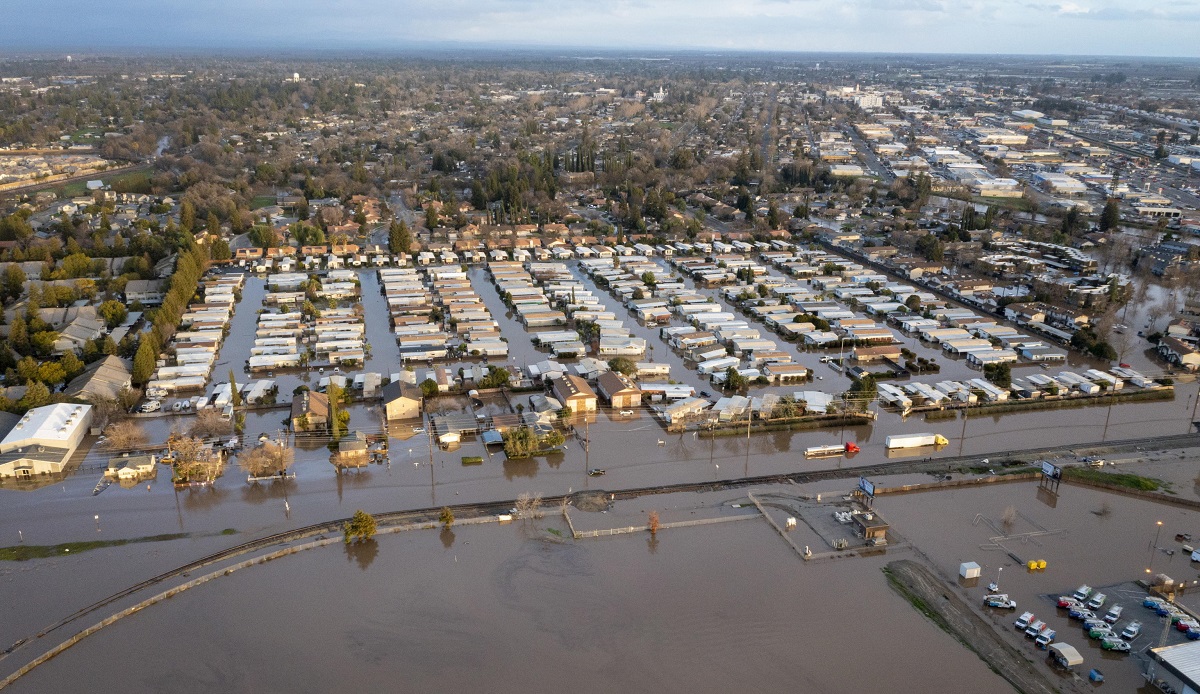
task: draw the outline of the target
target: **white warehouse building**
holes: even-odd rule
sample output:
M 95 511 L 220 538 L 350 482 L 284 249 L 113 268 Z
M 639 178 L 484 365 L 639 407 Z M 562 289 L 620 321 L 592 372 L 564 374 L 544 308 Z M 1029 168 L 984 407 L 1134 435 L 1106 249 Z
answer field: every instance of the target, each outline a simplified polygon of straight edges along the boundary
M 93 418 L 93 409 L 91 405 L 61 403 L 32 409 L 20 419 L 0 442 L 0 477 L 15 477 L 21 479 L 30 479 L 38 476 L 62 473 L 88 430 Z

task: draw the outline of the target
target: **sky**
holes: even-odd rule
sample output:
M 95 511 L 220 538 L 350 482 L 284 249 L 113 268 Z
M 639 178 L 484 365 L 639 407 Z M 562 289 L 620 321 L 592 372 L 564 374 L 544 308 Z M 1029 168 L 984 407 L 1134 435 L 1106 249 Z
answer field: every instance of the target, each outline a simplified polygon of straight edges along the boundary
M 1200 57 L 1200 0 L 436 0 L 38 0 L 5 0 L 3 14 L 9 29 L 0 49 L 76 50 L 130 48 L 264 51 L 280 48 L 334 50 L 407 50 L 442 42 L 481 47 L 552 47 L 651 50 L 706 49 L 749 51 L 1115 55 Z

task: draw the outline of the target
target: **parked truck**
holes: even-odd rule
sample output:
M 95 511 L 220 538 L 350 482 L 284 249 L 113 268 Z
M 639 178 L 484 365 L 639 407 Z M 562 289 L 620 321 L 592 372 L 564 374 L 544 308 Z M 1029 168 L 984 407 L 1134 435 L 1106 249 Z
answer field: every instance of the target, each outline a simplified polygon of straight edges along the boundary
M 948 439 L 939 434 L 927 433 L 921 434 L 896 435 L 888 436 L 885 440 L 885 447 L 889 449 L 912 448 L 928 446 L 940 446 L 949 444 Z

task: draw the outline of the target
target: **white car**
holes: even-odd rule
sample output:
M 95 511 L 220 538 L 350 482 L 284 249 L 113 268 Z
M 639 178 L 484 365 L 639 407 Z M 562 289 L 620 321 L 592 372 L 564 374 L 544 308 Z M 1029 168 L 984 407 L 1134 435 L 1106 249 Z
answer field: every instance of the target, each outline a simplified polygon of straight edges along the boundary
M 619 415 L 624 416 L 631 416 L 635 415 L 633 410 L 625 409 L 625 410 L 620 410 Z
M 150 400 L 142 405 L 141 410 L 144 413 L 149 413 L 156 412 L 160 410 L 162 406 L 161 402 L 156 400 Z

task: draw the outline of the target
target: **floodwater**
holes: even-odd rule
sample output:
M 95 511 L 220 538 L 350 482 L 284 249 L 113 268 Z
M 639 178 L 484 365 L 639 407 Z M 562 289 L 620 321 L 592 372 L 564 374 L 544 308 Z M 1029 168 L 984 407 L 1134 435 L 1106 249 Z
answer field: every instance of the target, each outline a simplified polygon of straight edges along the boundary
M 1200 513 L 1180 508 L 1063 484 L 1055 495 L 1039 489 L 1038 483 L 1028 482 L 911 494 L 878 496 L 875 506 L 901 537 L 914 543 L 966 599 L 981 602 L 988 583 L 999 577 L 1001 592 L 1008 593 L 1018 606 L 1015 611 L 994 610 L 991 617 L 999 632 L 1011 634 L 1033 658 L 1042 655 L 1027 638 L 1017 636 L 1011 622 L 1028 609 L 1058 632 L 1057 640 L 1076 646 L 1085 659 L 1081 672 L 1097 666 L 1105 673 L 1106 683 L 1121 691 L 1134 691 L 1145 684 L 1140 676 L 1143 650 L 1157 646 L 1163 630 L 1158 618 L 1140 605 L 1144 592 L 1124 584 L 1159 572 L 1190 584 L 1200 576 L 1174 534 L 1200 532 Z M 1126 656 L 1106 653 L 1051 601 L 1052 597 L 1072 592 L 1083 583 L 1102 590 L 1111 598 L 1101 613 L 1116 603 L 1125 608 L 1118 625 L 1121 630 L 1131 620 L 1141 621 L 1145 627 L 1133 644 L 1133 654 Z M 981 580 L 967 588 L 957 581 L 959 564 L 972 560 L 982 567 Z M 1030 572 L 1006 552 L 1023 560 L 1046 560 L 1046 570 Z M 1199 590 L 1182 600 L 1194 608 L 1200 607 Z M 1167 634 L 1167 644 L 1182 642 L 1183 636 L 1172 628 Z M 1001 520 L 1010 506 L 1016 514 L 1010 527 Z M 1004 535 L 1012 536 L 996 545 L 991 539 Z M 1176 551 L 1170 557 L 1155 546 Z
M 621 691 L 711 692 L 731 690 L 833 692 L 888 683 L 900 691 L 1010 692 L 1009 685 L 887 587 L 879 559 L 805 565 L 762 520 L 664 531 L 657 540 L 637 535 L 574 542 L 560 540 L 545 529 L 566 529 L 549 518 L 538 524 L 457 528 L 448 533 L 430 530 L 383 536 L 369 546 L 349 549 L 339 545 L 307 552 L 224 577 L 146 610 L 92 636 L 14 684 L 12 692 L 66 691 L 84 686 L 101 691 L 243 692 L 416 691 Z
M 145 578 L 221 547 L 364 510 L 376 512 L 514 498 L 526 492 L 550 495 L 585 489 L 613 490 L 679 482 L 704 482 L 748 476 L 875 464 L 886 460 L 882 440 L 891 433 L 938 432 L 950 439 L 948 447 L 912 451 L 912 457 L 985 456 L 994 451 L 1186 433 L 1194 428 L 1196 383 L 1179 384 L 1175 400 L 926 422 L 922 416 L 903 418 L 887 411 L 869 425 L 813 431 L 779 432 L 705 439 L 691 432 L 668 434 L 646 410 L 625 418 L 603 410 L 590 423 L 578 423 L 578 437 L 569 437 L 562 453 L 513 462 L 470 437 L 452 451 L 432 446 L 429 437 L 393 423 L 389 463 L 339 475 L 330 463 L 324 442 L 295 442 L 295 480 L 251 485 L 234 465 L 211 488 L 175 490 L 165 467 L 156 478 L 126 489 L 115 484 L 96 497 L 92 493 L 107 457 L 101 450 L 91 450 L 82 469 L 60 482 L 30 491 L 0 486 L 0 545 L 141 537 L 163 533 L 188 533 L 190 540 L 109 550 L 89 556 L 86 584 L 66 582 L 50 603 L 64 614 Z M 214 375 L 214 382 L 225 380 L 231 367 L 241 380 L 265 286 L 262 278 L 248 277 Z M 364 271 L 362 303 L 372 352 L 365 369 L 387 373 L 396 370 L 396 349 L 374 271 Z M 547 358 L 508 312 L 481 268 L 470 272 L 474 286 L 510 341 L 510 364 L 528 364 Z M 596 293 L 634 332 L 656 346 L 652 358 L 672 363 L 672 378 L 703 388 L 708 385 L 660 340 L 655 329 L 641 327 L 607 292 Z M 17 639 L 43 626 L 45 620 L 16 606 L 0 623 L 0 643 Z M 248 411 L 245 431 L 248 438 L 280 431 L 287 416 L 286 408 Z M 854 440 L 864 449 L 855 458 L 803 459 L 805 447 Z M 378 404 L 352 405 L 351 429 L 379 433 L 383 425 Z M 163 440 L 172 429 L 187 430 L 189 415 L 143 419 L 152 438 Z M 300 383 L 316 384 L 317 373 L 277 371 L 282 403 Z M 0 576 L 31 575 L 41 581 L 51 581 L 50 561 L 0 568 Z M 833 392 L 834 373 L 811 353 L 797 352 L 797 360 L 829 376 L 809 386 Z M 1176 490 L 1194 495 L 1191 470 L 1177 474 Z M 468 408 L 464 400 L 442 399 L 438 408 Z M 462 465 L 462 456 L 483 455 L 482 465 Z M 502 411 L 507 405 L 502 398 L 488 402 L 487 411 Z M 127 556 L 120 562 L 94 561 L 91 556 Z M 605 477 L 588 477 L 587 469 L 605 468 Z M 850 480 L 840 480 L 821 487 L 845 489 Z M 235 535 L 216 536 L 225 529 L 235 529 Z

